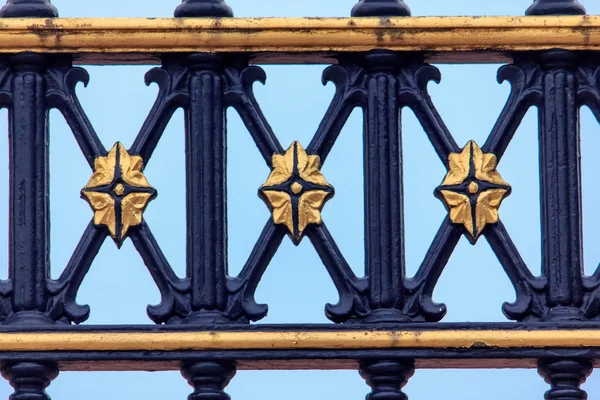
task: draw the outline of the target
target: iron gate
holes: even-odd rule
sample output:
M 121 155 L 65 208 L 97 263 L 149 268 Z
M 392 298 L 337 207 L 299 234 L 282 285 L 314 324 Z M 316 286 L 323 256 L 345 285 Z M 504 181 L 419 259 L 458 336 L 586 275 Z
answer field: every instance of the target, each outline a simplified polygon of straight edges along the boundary
M 45 389 L 61 370 L 180 370 L 193 388 L 190 400 L 228 399 L 224 389 L 238 369 L 358 369 L 372 389 L 368 399 L 405 399 L 402 389 L 417 367 L 536 368 L 550 386 L 545 399 L 586 399 L 581 387 L 600 354 L 600 269 L 590 277 L 583 274 L 582 207 L 579 108 L 586 105 L 600 122 L 600 17 L 588 16 L 577 0 L 536 0 L 523 17 L 410 17 L 409 7 L 400 0 L 359 0 L 349 18 L 235 18 L 223 0 L 184 0 L 171 19 L 61 19 L 49 0 L 9 0 L 0 12 L 0 106 L 9 110 L 9 279 L 0 282 L 0 357 L 3 375 L 14 388 L 13 400 L 46 399 Z M 304 238 L 314 246 L 339 294 L 339 303 L 325 305 L 325 314 L 334 324 L 250 325 L 266 316 L 268 306 L 256 302 L 253 294 L 285 236 L 297 246 Z M 161 294 L 161 302 L 146 309 L 155 325 L 77 326 L 88 318 L 91 308 L 76 303 L 77 293 L 101 246 L 110 237 L 119 248 L 128 238 L 138 251 Z M 88 73 L 77 65 L 160 64 L 146 74 L 146 83 L 158 83 L 159 94 L 132 146 L 104 147 L 76 97 L 75 85 L 88 82 Z M 443 323 L 446 306 L 431 299 L 438 280 L 462 235 L 471 243 L 487 240 L 515 289 L 516 301 L 503 304 L 504 316 L 519 323 Z M 65 118 L 92 172 L 80 195 L 91 207 L 91 219 L 60 278 L 50 278 L 49 151 L 48 112 L 56 108 Z M 237 111 L 271 172 L 257 190 L 271 214 L 240 274 L 229 276 L 227 258 L 226 109 Z M 486 141 L 458 146 L 427 93 L 427 83 L 441 80 L 434 63 L 474 63 L 507 62 L 498 72 L 498 80 L 511 82 L 511 93 Z M 399 114 L 404 107 L 413 110 L 446 171 L 434 193 L 448 210 L 414 278 L 406 276 L 404 235 L 402 138 Z M 310 143 L 280 143 L 253 94 L 253 83 L 266 81 L 259 63 L 328 64 L 322 79 L 336 84 L 335 95 Z M 502 178 L 498 164 L 527 110 L 538 108 L 539 124 L 542 275 L 531 274 L 499 216 L 500 203 L 511 194 L 511 185 Z M 335 191 L 321 170 L 349 115 L 357 108 L 363 110 L 365 277 L 355 276 L 320 213 Z M 187 275 L 178 278 L 142 215 L 157 193 L 144 171 L 171 117 L 178 108 L 185 113 Z

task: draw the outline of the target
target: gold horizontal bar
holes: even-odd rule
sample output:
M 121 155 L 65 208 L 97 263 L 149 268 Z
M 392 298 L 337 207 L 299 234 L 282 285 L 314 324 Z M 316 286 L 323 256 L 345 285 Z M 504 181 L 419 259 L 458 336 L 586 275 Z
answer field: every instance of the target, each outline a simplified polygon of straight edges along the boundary
M 559 347 L 563 348 L 600 347 L 600 330 L 435 330 L 431 331 L 295 331 L 273 332 L 239 331 L 231 332 L 74 332 L 22 333 L 0 333 L 0 351 L 178 351 L 193 350 L 197 351 L 218 350 L 299 350 L 320 349 L 337 350 L 360 349 L 396 349 L 405 348 L 428 349 L 458 349 L 491 347 L 498 348 L 536 348 Z
M 80 53 L 81 62 L 88 60 L 98 63 L 154 63 L 160 53 L 210 52 L 274 53 L 268 58 L 273 62 L 295 63 L 297 58 L 301 62 L 320 62 L 338 52 L 360 52 L 375 49 L 387 49 L 397 51 L 422 51 L 437 54 L 456 55 L 445 59 L 460 61 L 464 57 L 484 61 L 497 60 L 503 52 L 542 50 L 554 48 L 573 50 L 600 50 L 600 16 L 550 16 L 504 17 L 489 16 L 483 17 L 326 18 L 220 18 L 174 19 L 170 18 L 144 19 L 61 18 L 57 19 L 0 19 L 0 53 L 12 53 L 26 51 L 53 53 Z

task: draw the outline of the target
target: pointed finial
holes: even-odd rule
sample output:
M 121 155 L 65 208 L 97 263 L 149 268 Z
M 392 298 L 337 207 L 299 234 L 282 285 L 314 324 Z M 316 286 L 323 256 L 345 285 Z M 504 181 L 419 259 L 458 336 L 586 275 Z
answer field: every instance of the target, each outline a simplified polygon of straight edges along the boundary
M 585 15 L 587 10 L 576 0 L 535 0 L 533 5 L 528 8 L 525 15 Z
M 371 17 L 375 16 L 379 17 L 398 16 L 409 16 L 411 15 L 409 7 L 405 4 L 403 0 L 360 0 L 353 8 L 351 13 L 352 17 Z
M 56 7 L 52 5 L 50 0 L 7 0 L 6 4 L 0 9 L 0 18 L 26 18 L 30 17 L 35 18 L 53 18 L 58 17 L 58 11 Z
M 182 4 L 177 7 L 174 14 L 175 18 L 196 17 L 233 17 L 232 9 L 226 4 L 224 0 L 183 0 Z

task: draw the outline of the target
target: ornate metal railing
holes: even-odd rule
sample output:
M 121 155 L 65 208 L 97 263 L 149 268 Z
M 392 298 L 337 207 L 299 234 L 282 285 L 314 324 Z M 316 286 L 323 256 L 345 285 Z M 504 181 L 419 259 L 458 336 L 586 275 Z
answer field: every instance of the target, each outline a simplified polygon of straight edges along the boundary
M 588 16 L 577 0 L 537 0 L 524 17 L 412 18 L 402 0 L 360 0 L 347 19 L 235 19 L 223 0 L 186 0 L 175 10 L 176 19 L 59 19 L 49 0 L 8 0 L 0 15 L 0 106 L 9 109 L 9 279 L 0 282 L 0 357 L 3 374 L 15 389 L 13 400 L 46 399 L 45 388 L 60 370 L 180 370 L 194 389 L 190 399 L 228 399 L 223 390 L 238 368 L 284 368 L 358 369 L 372 389 L 371 399 L 405 399 L 401 389 L 417 367 L 536 367 L 550 385 L 546 399 L 586 399 L 581 387 L 600 354 L 600 271 L 586 277 L 583 272 L 579 108 L 586 105 L 600 121 L 600 17 Z M 74 326 L 88 319 L 90 307 L 76 303 L 77 293 L 98 251 L 109 236 L 119 246 L 130 238 L 161 292 L 161 303 L 146 309 L 155 326 Z M 286 236 L 297 245 L 305 236 L 315 248 L 339 293 L 339 302 L 324 308 L 331 325 L 248 325 L 265 317 L 268 308 L 253 298 L 262 276 Z M 50 279 L 48 110 L 55 108 L 65 117 L 91 169 L 91 177 L 80 193 L 94 213 L 62 275 Z M 486 239 L 516 291 L 516 300 L 502 307 L 507 318 L 521 323 L 442 323 L 447 307 L 432 301 L 433 290 L 453 250 L 463 235 L 473 244 Z M 159 84 L 158 96 L 130 149 L 118 143 L 107 149 L 86 116 L 75 94 L 76 83 L 89 81 L 86 71 L 73 64 L 159 64 L 147 73 L 145 81 Z M 227 275 L 226 108 L 238 111 L 271 172 L 258 192 L 272 213 L 238 276 Z M 427 91 L 427 82 L 441 79 L 433 63 L 507 62 L 497 76 L 512 83 L 509 98 L 487 140 L 479 145 L 471 140 L 461 149 L 447 129 Z M 335 192 L 320 170 L 346 121 L 356 107 L 364 111 L 365 276 L 355 276 L 321 217 L 321 209 Z M 435 193 L 448 211 L 414 278 L 405 277 L 402 140 L 399 111 L 412 108 L 447 172 Z M 336 92 L 312 140 L 307 145 L 279 143 L 252 92 L 253 83 L 266 78 L 256 63 L 329 63 L 322 79 L 335 82 Z M 503 199 L 512 192 L 496 168 L 523 117 L 531 106 L 539 109 L 540 187 L 542 250 L 542 276 L 532 275 L 497 213 Z M 187 242 L 186 277 L 176 276 L 142 214 L 157 193 L 143 172 L 170 118 L 179 107 L 185 111 Z

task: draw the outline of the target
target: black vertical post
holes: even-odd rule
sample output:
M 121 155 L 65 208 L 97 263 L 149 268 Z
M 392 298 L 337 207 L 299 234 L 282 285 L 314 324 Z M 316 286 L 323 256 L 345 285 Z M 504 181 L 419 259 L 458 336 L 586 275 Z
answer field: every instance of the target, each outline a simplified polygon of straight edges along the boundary
M 187 264 L 187 276 L 191 283 L 191 313 L 183 322 L 193 324 L 214 324 L 230 322 L 225 316 L 227 301 L 226 277 L 227 269 L 226 156 L 226 116 L 223 100 L 224 84 L 222 59 L 219 55 L 203 54 L 192 54 L 186 57 L 186 64 L 190 74 L 189 85 L 190 101 L 185 111 L 186 121 L 186 152 Z M 226 400 L 230 398 L 223 390 L 236 371 L 234 363 L 200 361 L 187 363 L 182 368 L 182 374 L 195 389 L 188 400 Z
M 371 313 L 363 320 L 367 323 L 389 323 L 410 321 L 403 312 L 404 304 L 404 286 L 405 270 L 402 165 L 401 152 L 401 138 L 398 70 L 403 61 L 397 54 L 386 51 L 374 51 L 365 56 L 367 100 L 364 112 L 364 136 L 363 141 L 364 155 L 365 231 L 365 272 L 369 282 L 369 301 Z M 397 400 L 405 400 L 407 397 L 401 390 L 414 372 L 414 360 L 361 360 L 360 373 L 373 390 L 366 399 Z
M 12 71 L 11 79 L 13 103 L 9 111 L 9 275 L 12 287 L 12 313 L 4 323 L 19 325 L 41 325 L 54 323 L 45 314 L 47 298 L 47 279 L 50 273 L 49 157 L 49 140 L 45 74 L 48 61 L 45 56 L 31 53 L 23 53 L 13 56 L 9 61 Z M 50 399 L 45 389 L 58 374 L 57 363 L 20 360 L 3 365 L 2 376 L 8 379 L 14 390 L 10 400 L 41 400 Z M 0 10 L 0 17 L 5 18 L 13 17 L 17 18 L 32 17 L 50 18 L 58 16 L 58 11 L 49 0 L 8 0 L 6 5 Z
M 404 297 L 403 282 L 405 275 L 403 197 L 400 124 L 399 91 L 399 82 L 396 74 L 401 60 L 396 54 L 385 51 L 366 54 L 365 59 L 368 75 L 366 84 L 368 96 L 365 112 L 364 125 L 364 149 L 365 247 L 366 273 L 369 280 L 371 312 L 366 322 L 408 322 L 403 313 Z
M 582 203 L 579 116 L 579 110 L 576 102 L 577 84 L 576 70 L 578 65 L 577 54 L 562 50 L 552 50 L 539 55 L 539 63 L 543 70 L 542 82 L 543 102 L 539 108 L 540 169 L 542 246 L 542 272 L 548 278 L 546 298 L 549 311 L 545 317 L 546 321 L 583 320 L 581 309 L 584 298 L 584 286 L 582 220 Z M 591 360 L 583 359 L 543 359 L 538 362 L 538 371 L 552 387 L 545 395 L 546 400 L 559 399 L 585 400 L 588 396 L 580 387 L 592 370 Z
M 377 16 L 381 17 L 390 16 L 410 16 L 410 10 L 403 0 L 360 0 L 353 8 L 351 12 L 351 16 L 356 17 L 366 17 Z
M 50 262 L 49 255 L 50 238 L 49 191 L 49 152 L 48 115 L 45 98 L 46 88 L 44 74 L 46 60 L 44 56 L 36 54 L 21 54 L 13 57 L 11 61 L 13 71 L 12 80 L 13 104 L 9 112 L 9 276 L 13 287 L 12 308 L 13 313 L 6 322 L 16 324 L 40 324 L 53 322 L 44 314 L 47 300 L 46 280 L 49 275 Z
M 0 18 L 25 18 L 29 17 L 38 18 L 51 18 L 58 17 L 58 10 L 51 4 L 50 0 L 7 0 L 7 3 L 0 10 Z
M 42 55 L 31 53 L 23 53 L 11 57 L 9 61 L 12 70 L 11 87 L 13 103 L 9 111 L 9 276 L 12 287 L 11 313 L 4 323 L 14 325 L 38 326 L 54 323 L 45 313 L 48 299 L 47 282 L 50 270 L 49 160 L 49 139 L 45 73 L 48 60 Z M 5 364 L 1 374 L 8 379 L 15 391 L 11 396 L 12 400 L 49 399 L 45 389 L 58 373 L 57 363 L 46 363 L 24 360 Z
M 209 323 L 228 322 L 223 316 L 227 303 L 226 278 L 227 262 L 226 165 L 226 142 L 225 111 L 223 101 L 224 83 L 222 73 L 222 61 L 220 56 L 207 54 L 191 54 L 187 59 L 190 76 L 189 80 L 190 102 L 186 110 L 186 147 L 187 215 L 187 274 L 191 282 L 191 301 L 192 313 L 185 322 L 192 323 Z
M 576 0 L 535 0 L 533 4 L 526 10 L 526 15 L 585 15 L 586 12 L 584 7 Z
M 542 102 L 539 107 L 539 120 L 542 251 L 542 271 L 547 279 L 546 301 L 549 310 L 544 319 L 550 321 L 584 320 L 581 309 L 584 299 L 581 166 L 580 156 L 579 110 L 576 98 L 578 92 L 577 71 L 579 63 L 578 54 L 562 50 L 551 50 L 541 54 L 538 59 L 542 71 Z M 539 359 L 538 371 L 552 387 L 545 394 L 545 400 L 586 400 L 588 395 L 580 387 L 592 370 L 591 360 L 574 358 L 566 359 Z M 560 15 L 585 14 L 585 9 L 575 0 L 537 0 L 527 11 L 527 15 Z
M 183 0 L 181 5 L 177 7 L 173 15 L 178 18 L 183 17 L 233 17 L 233 13 L 230 7 L 226 4 L 224 0 Z
M 224 92 L 223 59 L 220 55 L 198 53 L 186 56 L 184 62 L 189 71 L 189 87 L 190 101 L 185 110 L 186 126 L 186 151 L 187 263 L 187 276 L 191 283 L 191 313 L 183 323 L 216 324 L 230 322 L 225 316 L 227 301 L 226 276 L 227 272 L 227 253 L 226 130 L 226 116 L 223 98 Z M 204 360 L 186 362 L 180 371 L 193 388 L 193 393 L 188 396 L 188 400 L 226 400 L 230 398 L 223 390 L 237 371 L 234 363 Z M 230 17 L 233 13 L 223 0 L 185 0 L 175 11 L 175 17 Z
M 373 51 L 364 56 L 364 64 L 367 75 L 366 80 L 367 100 L 364 111 L 364 135 L 363 139 L 364 155 L 365 231 L 365 272 L 369 282 L 369 301 L 371 313 L 363 321 L 367 323 L 408 322 L 409 318 L 403 313 L 405 266 L 401 137 L 398 71 L 404 61 L 396 54 L 388 51 Z M 367 396 L 367 400 L 404 400 L 408 397 L 401 390 L 414 372 L 414 360 L 361 360 L 359 371 L 372 390 Z M 410 11 L 402 0 L 361 0 L 352 10 L 353 17 L 381 16 L 410 16 Z
M 574 93 L 577 93 L 576 73 L 577 63 L 577 55 L 568 51 L 556 50 L 544 53 L 540 57 L 540 63 L 545 70 L 542 77 L 543 101 L 539 114 L 540 165 L 542 248 L 542 270 L 548 280 L 547 301 L 550 310 L 546 318 L 550 320 L 576 320 L 582 318 L 580 308 L 583 302 L 583 259 L 581 175 L 579 118 L 579 112 Z

